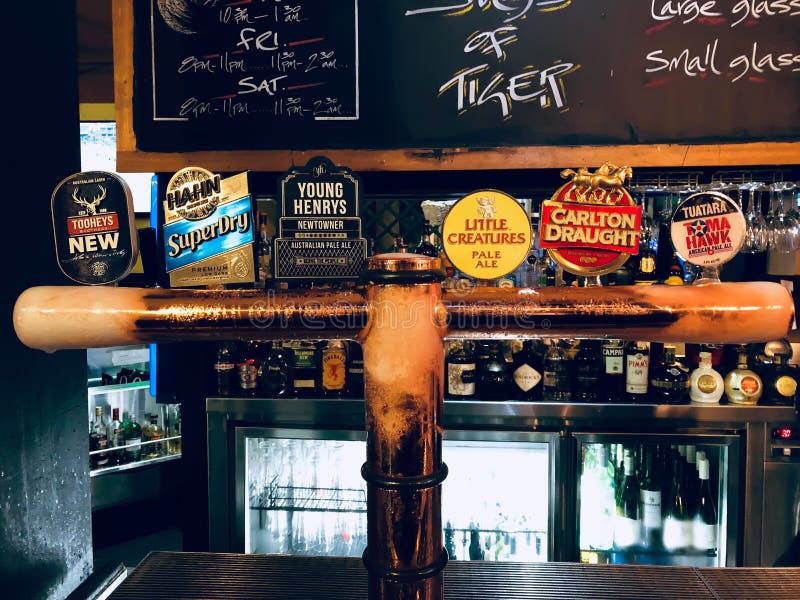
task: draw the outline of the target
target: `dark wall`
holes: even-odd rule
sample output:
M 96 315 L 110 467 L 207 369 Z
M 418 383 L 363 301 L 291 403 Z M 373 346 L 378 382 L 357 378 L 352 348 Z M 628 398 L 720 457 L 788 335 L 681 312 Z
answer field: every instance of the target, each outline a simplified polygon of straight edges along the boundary
M 0 379 L 2 386 L 0 405 L 0 595 L 5 598 L 65 598 L 91 572 L 92 562 L 86 407 L 86 351 L 63 351 L 51 355 L 25 348 L 18 341 L 12 328 L 12 307 L 19 293 L 32 285 L 65 284 L 67 280 L 57 271 L 50 218 L 50 195 L 61 178 L 80 170 L 77 89 L 77 63 L 74 2 L 49 2 L 34 9 L 30 3 L 12 3 L 4 6 L 3 55 L 6 59 L 2 100 L 3 192 L 1 292 Z

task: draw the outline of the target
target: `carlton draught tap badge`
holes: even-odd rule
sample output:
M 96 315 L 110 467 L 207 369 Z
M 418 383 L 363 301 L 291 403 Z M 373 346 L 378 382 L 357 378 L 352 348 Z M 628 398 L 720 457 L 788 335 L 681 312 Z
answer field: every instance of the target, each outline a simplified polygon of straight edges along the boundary
M 187 167 L 174 174 L 167 186 L 166 198 L 163 202 L 164 218 L 163 234 L 166 270 L 169 274 L 170 286 L 189 286 L 255 282 L 253 247 L 254 237 L 252 199 L 249 193 L 247 173 L 241 173 L 225 179 L 199 167 Z
M 108 172 L 93 171 L 74 174 L 66 178 L 56 186 L 51 199 L 51 207 L 57 260 L 60 268 L 67 277 L 79 283 L 94 285 L 112 283 L 125 277 L 134 265 L 138 252 L 138 241 L 134 223 L 131 193 L 126 183 L 118 175 Z
M 626 166 L 620 167 L 607 162 L 593 173 L 583 167 L 578 170 L 566 169 L 560 175 L 571 180 L 556 191 L 552 198 L 542 203 L 540 215 L 540 231 L 539 246 L 567 271 L 582 276 L 598 276 L 614 271 L 626 261 L 630 255 L 638 253 L 642 209 L 637 205 L 624 187 L 625 181 L 632 176 L 632 169 Z
M 445 218 L 442 227 L 443 246 L 448 258 L 457 270 L 477 279 L 496 279 L 513 272 L 527 257 L 532 241 L 532 230 L 529 217 L 522 205 L 509 195 L 495 190 L 479 190 L 464 197 L 454 204 Z

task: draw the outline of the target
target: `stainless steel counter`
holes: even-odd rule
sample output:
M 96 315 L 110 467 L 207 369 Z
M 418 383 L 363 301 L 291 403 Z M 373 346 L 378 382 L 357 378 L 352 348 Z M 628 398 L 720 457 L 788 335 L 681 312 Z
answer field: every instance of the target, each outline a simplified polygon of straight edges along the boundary
M 587 565 L 568 563 L 527 564 L 474 561 L 451 561 L 444 571 L 445 600 L 510 600 L 562 598 L 572 600 L 590 599 L 707 600 L 795 600 L 800 597 L 800 568 L 728 568 L 716 569 L 630 565 Z M 367 600 L 367 574 L 359 558 L 302 557 L 200 553 L 157 552 L 149 554 L 109 597 L 114 600 Z
M 446 400 L 443 413 L 444 428 L 519 429 L 528 431 L 551 430 L 577 427 L 595 429 L 636 427 L 637 431 L 655 431 L 700 428 L 706 429 L 741 430 L 749 424 L 762 423 L 793 423 L 797 418 L 793 407 L 745 406 L 722 405 L 718 406 L 620 404 L 589 404 L 528 402 L 450 401 Z M 355 399 L 280 398 L 276 399 L 248 398 L 208 398 L 206 402 L 207 413 L 224 414 L 228 420 L 297 426 L 364 427 L 364 401 Z

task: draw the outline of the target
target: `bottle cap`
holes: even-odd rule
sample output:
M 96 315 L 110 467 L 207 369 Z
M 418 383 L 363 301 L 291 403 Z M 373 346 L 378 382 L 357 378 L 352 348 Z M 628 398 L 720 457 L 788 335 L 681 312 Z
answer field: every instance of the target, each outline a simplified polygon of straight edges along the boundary
M 709 480 L 709 461 L 706 459 L 702 459 L 697 461 L 698 473 L 700 480 Z

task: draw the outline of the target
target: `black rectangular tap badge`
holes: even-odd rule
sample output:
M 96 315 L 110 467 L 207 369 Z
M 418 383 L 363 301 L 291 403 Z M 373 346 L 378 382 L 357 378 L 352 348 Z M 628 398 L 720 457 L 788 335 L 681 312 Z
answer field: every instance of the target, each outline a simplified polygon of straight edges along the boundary
M 278 193 L 281 209 L 277 236 L 275 240 L 275 278 L 282 279 L 338 280 L 357 278 L 363 266 L 367 250 L 366 240 L 361 237 L 361 223 L 359 213 L 362 192 L 361 179 L 348 168 L 336 166 L 327 157 L 313 157 L 304 167 L 293 167 L 279 180 Z

